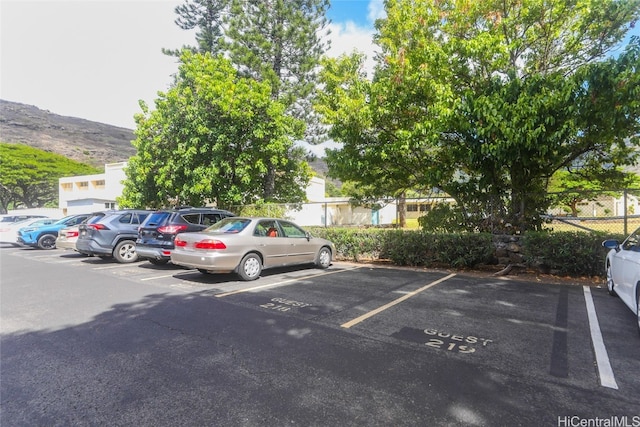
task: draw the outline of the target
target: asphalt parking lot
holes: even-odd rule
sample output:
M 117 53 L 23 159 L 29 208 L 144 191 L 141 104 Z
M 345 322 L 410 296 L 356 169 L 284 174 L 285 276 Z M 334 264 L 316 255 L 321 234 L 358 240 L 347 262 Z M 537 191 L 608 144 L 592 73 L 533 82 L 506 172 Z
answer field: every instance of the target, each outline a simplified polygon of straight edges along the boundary
M 2 425 L 532 425 L 574 425 L 591 420 L 616 420 L 640 427 L 640 340 L 634 314 L 603 288 L 539 283 L 449 272 L 391 268 L 336 262 L 327 270 L 297 268 L 266 271 L 258 281 L 241 282 L 233 275 L 203 275 L 196 271 L 145 263 L 121 264 L 64 251 L 41 251 L 23 248 L 1 248 L 2 280 L 0 300 Z

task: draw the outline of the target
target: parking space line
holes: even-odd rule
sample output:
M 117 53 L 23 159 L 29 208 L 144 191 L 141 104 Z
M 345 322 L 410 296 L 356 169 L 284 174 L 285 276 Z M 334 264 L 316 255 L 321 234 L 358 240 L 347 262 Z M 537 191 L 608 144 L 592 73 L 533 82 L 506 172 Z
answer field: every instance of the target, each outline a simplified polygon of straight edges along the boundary
M 112 269 L 123 268 L 132 267 L 131 265 L 125 264 L 116 264 L 118 265 L 113 265 L 98 267 L 94 267 L 91 269 L 96 270 L 103 270 Z
M 264 285 L 248 288 L 217 294 L 216 293 L 215 297 L 220 298 L 240 293 L 249 292 L 256 290 L 272 287 L 274 287 L 293 282 L 297 282 L 303 280 L 337 273 L 341 272 L 350 271 L 361 268 L 362 267 L 357 266 L 349 269 L 341 270 L 335 270 L 302 277 L 292 279 Z
M 453 277 L 457 274 L 452 273 L 431 283 L 420 288 L 394 300 L 376 309 L 369 312 L 341 325 L 341 327 L 345 328 L 349 328 L 375 315 L 420 293 L 427 289 L 428 289 Z
M 606 348 L 604 343 L 597 316 L 590 288 L 587 286 L 583 286 L 584 293 L 592 341 L 596 359 L 601 385 L 609 388 L 618 389 L 618 386 L 614 376 Z
M 149 277 L 141 278 L 140 281 L 147 281 L 165 278 L 173 277 L 183 275 L 188 275 L 192 274 L 196 271 L 194 270 L 188 270 L 190 271 L 186 271 L 169 274 L 166 275 Z

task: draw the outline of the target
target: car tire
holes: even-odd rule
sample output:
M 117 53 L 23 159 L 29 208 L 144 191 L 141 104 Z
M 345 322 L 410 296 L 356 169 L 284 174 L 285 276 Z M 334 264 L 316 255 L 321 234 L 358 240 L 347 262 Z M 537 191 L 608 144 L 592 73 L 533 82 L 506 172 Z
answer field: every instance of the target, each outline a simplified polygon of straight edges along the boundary
M 38 248 L 42 249 L 47 250 L 55 249 L 56 245 L 56 240 L 57 236 L 53 234 L 44 234 L 38 237 L 37 244 Z
M 606 267 L 606 284 L 609 295 L 613 296 L 617 296 L 615 289 L 615 284 L 613 280 L 612 273 L 611 265 L 608 261 Z
M 262 262 L 260 257 L 255 253 L 249 253 L 242 259 L 237 269 L 238 274 L 242 280 L 247 281 L 256 280 L 260 276 L 262 269 Z
M 636 309 L 636 315 L 637 317 L 638 331 L 640 335 L 640 283 L 639 283 L 637 284 L 636 285 L 636 304 L 637 302 Z
M 319 268 L 324 269 L 328 268 L 331 264 L 332 257 L 331 250 L 327 247 L 322 247 L 319 251 L 317 255 L 315 265 Z
M 120 263 L 132 263 L 138 260 L 138 256 L 135 249 L 135 242 L 131 240 L 123 240 L 116 245 L 113 251 L 113 257 Z
M 211 272 L 205 269 L 197 269 L 200 273 L 206 275 L 210 275 L 211 273 Z
M 153 258 L 155 259 L 148 259 L 148 261 L 154 265 L 164 265 L 168 263 L 170 261 L 167 259 L 157 259 Z

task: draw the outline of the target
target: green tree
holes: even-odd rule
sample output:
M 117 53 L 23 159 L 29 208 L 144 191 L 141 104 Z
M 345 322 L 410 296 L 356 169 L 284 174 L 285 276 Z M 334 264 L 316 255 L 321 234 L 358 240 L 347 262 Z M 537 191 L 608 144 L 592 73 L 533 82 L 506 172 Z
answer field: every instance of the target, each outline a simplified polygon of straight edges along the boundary
M 637 38 L 617 57 L 610 56 L 640 12 L 638 0 L 535 0 L 524 2 L 447 0 L 436 2 L 425 0 L 387 0 L 387 19 L 377 21 L 376 42 L 382 49 L 372 82 L 361 78 L 362 57 L 357 55 L 325 61 L 322 79 L 326 89 L 317 107 L 331 126 L 331 136 L 344 144 L 342 149 L 330 151 L 327 160 L 333 174 L 340 179 L 361 182 L 373 190 L 372 196 L 396 194 L 407 188 L 439 188 L 452 196 L 467 220 L 491 229 L 510 225 L 513 231 L 538 227 L 550 202 L 546 195 L 548 180 L 555 172 L 587 155 L 601 164 L 613 163 L 616 167 L 634 162 L 640 140 L 640 74 L 638 70 L 640 48 Z
M 174 10 L 178 17 L 174 22 L 183 30 L 196 30 L 195 38 L 196 36 L 197 47 L 189 46 L 184 46 L 180 49 L 162 49 L 165 54 L 179 57 L 182 49 L 187 49 L 194 52 L 215 54 L 222 53 L 224 49 L 223 36 L 224 17 L 228 12 L 230 4 L 230 0 L 187 0 L 184 4 L 176 6 Z
M 549 189 L 552 205 L 562 207 L 574 217 L 578 216 L 578 205 L 585 201 L 595 201 L 604 196 L 619 197 L 623 189 L 640 187 L 640 177 L 634 173 L 626 172 L 620 168 L 604 168 L 600 165 L 594 165 L 590 167 L 583 165 L 582 167 L 562 169 L 557 171 L 550 180 Z
M 0 212 L 5 213 L 10 208 L 32 208 L 50 206 L 57 206 L 58 200 L 58 179 L 63 177 L 101 173 L 97 168 L 68 159 L 63 156 L 34 148 L 23 144 L 0 143 Z
M 267 165 L 274 165 L 276 169 L 275 188 L 269 202 L 298 202 L 304 200 L 306 186 L 310 178 L 310 169 L 306 163 L 297 161 L 297 157 L 288 155 L 294 151 L 294 140 L 303 133 L 304 123 L 284 114 L 285 106 L 271 97 L 270 83 L 240 76 L 229 61 L 221 57 L 184 51 L 175 85 L 155 101 L 156 110 L 151 111 L 142 103 L 143 113 L 136 116 L 137 128 L 134 144 L 138 153 L 130 159 L 126 172 L 128 177 L 119 205 L 129 207 L 155 207 L 212 203 L 222 208 L 243 204 L 250 204 L 262 199 L 262 184 L 268 172 Z
M 197 38 L 200 52 L 225 52 L 242 75 L 271 84 L 271 97 L 285 105 L 287 115 L 304 120 L 307 124 L 304 137 L 308 142 L 315 143 L 321 141 L 324 130 L 313 110 L 311 103 L 316 83 L 316 70 L 327 45 L 322 39 L 322 32 L 328 22 L 324 14 L 329 6 L 329 0 L 188 0 L 186 4 L 175 9 L 180 18 L 175 22 L 183 29 L 198 28 Z M 267 160 L 268 172 L 263 183 L 263 198 L 267 200 L 274 197 L 278 170 L 277 161 Z M 302 162 L 301 152 L 293 147 L 287 156 Z

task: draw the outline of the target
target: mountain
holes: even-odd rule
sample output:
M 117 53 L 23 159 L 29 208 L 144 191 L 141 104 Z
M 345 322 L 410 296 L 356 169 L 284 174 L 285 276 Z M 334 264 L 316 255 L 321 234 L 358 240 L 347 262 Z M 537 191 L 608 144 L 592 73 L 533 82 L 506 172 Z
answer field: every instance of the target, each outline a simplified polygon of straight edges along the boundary
M 2 100 L 0 100 L 0 142 L 15 143 L 21 143 L 47 151 L 59 154 L 71 159 L 98 167 L 103 168 L 103 164 L 124 161 L 137 152 L 130 142 L 135 138 L 133 130 L 87 120 L 83 119 L 58 115 L 34 106 Z
M 73 117 L 62 116 L 34 106 L 4 100 L 0 100 L 0 142 L 13 143 L 22 143 L 37 148 L 62 155 L 68 158 L 100 168 L 104 168 L 104 164 L 125 161 L 137 152 L 130 142 L 135 138 L 133 130 Z M 326 176 L 328 169 L 323 159 L 316 159 L 309 163 L 313 169 L 321 176 Z

